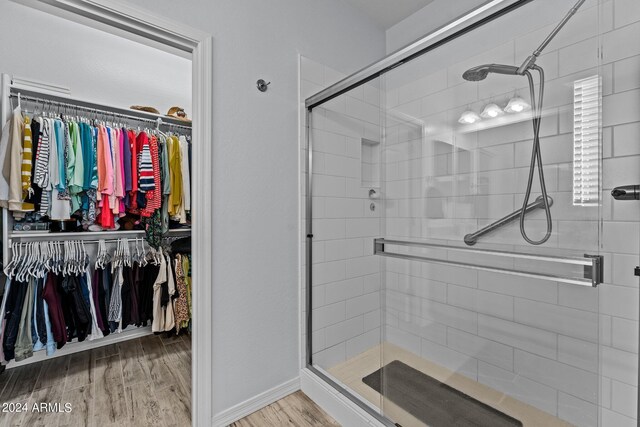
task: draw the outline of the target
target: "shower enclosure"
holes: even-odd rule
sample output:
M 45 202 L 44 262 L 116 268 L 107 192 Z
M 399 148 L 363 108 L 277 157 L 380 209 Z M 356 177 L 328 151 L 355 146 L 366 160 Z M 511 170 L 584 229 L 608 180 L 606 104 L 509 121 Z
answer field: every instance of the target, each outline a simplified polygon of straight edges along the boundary
M 640 10 L 633 0 L 557 0 L 524 1 L 494 0 L 405 48 L 306 99 L 306 359 L 308 368 L 388 426 L 464 425 L 469 419 L 486 426 L 635 426 L 637 406 L 620 402 L 637 402 L 637 283 L 629 263 L 638 263 L 638 208 L 615 205 L 608 193 L 613 187 L 638 181 L 640 101 Z M 542 91 L 538 80 L 531 88 L 521 66 L 570 11 L 575 12 L 537 57 L 534 65 L 543 69 L 544 103 L 538 96 Z M 544 173 L 544 189 L 537 169 L 531 168 L 532 156 Z M 527 192 L 530 196 L 521 230 L 521 212 Z

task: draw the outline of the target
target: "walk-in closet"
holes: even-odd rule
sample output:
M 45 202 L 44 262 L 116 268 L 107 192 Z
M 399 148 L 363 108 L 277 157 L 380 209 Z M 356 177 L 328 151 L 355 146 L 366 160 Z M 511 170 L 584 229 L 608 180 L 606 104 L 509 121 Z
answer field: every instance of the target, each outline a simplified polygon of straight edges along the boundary
M 193 324 L 193 288 L 202 285 L 192 280 L 191 232 L 193 149 L 191 94 L 191 59 L 14 4 L 5 7 L 30 18 L 34 31 L 25 35 L 24 46 L 37 43 L 40 54 L 16 53 L 2 72 L 0 92 L 0 203 L 2 223 L 2 252 L 0 338 L 0 426 L 85 426 L 191 425 L 191 335 Z M 51 36 L 41 40 L 40 20 Z

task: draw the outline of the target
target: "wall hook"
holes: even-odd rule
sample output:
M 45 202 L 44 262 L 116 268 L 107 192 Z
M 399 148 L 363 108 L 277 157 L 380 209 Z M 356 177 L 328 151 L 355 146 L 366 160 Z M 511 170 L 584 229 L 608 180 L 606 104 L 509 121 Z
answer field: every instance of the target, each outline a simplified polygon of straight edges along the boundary
M 258 90 L 262 92 L 266 92 L 268 89 L 268 85 L 272 84 L 270 83 L 272 82 L 265 82 L 265 80 L 261 79 L 257 81 L 257 86 Z

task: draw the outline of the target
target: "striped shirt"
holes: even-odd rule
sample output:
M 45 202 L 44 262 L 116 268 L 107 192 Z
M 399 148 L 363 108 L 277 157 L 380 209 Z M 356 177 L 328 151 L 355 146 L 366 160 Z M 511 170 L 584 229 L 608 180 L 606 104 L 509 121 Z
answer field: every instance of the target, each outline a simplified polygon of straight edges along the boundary
M 24 120 L 23 151 L 22 162 L 21 166 L 22 180 L 21 178 L 23 199 L 29 198 L 29 191 L 31 188 L 32 162 L 32 149 L 33 145 L 32 141 L 31 122 L 30 117 L 25 116 Z

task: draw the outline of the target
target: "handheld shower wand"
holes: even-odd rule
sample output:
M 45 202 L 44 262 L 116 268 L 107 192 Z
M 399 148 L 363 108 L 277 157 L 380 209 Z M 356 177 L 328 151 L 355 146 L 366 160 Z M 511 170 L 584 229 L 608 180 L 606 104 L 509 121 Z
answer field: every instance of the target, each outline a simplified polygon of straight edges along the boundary
M 543 68 L 535 64 L 536 60 L 545 48 L 577 11 L 586 0 L 578 0 L 561 21 L 534 52 L 518 67 L 510 65 L 494 64 L 487 64 L 474 67 L 463 73 L 463 78 L 468 81 L 480 81 L 485 79 L 489 73 L 526 76 L 529 84 L 532 109 L 533 143 L 529 173 L 527 186 L 519 218 L 521 234 L 525 241 L 533 245 L 539 245 L 544 243 L 550 238 L 552 231 L 552 220 L 550 210 L 550 198 L 547 193 L 540 147 L 540 129 L 542 114 L 545 81 Z M 525 228 L 525 218 L 531 194 L 536 163 L 538 163 L 538 173 L 542 196 L 542 202 L 546 217 L 546 234 L 541 240 L 533 240 L 528 237 Z M 540 86 L 537 101 L 535 95 L 535 88 L 531 70 L 539 72 Z M 476 239 L 465 239 L 465 243 L 469 245 L 475 244 Z M 484 228 L 493 231 L 496 227 L 492 224 Z

